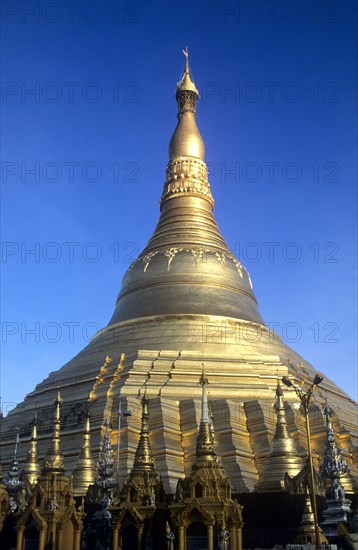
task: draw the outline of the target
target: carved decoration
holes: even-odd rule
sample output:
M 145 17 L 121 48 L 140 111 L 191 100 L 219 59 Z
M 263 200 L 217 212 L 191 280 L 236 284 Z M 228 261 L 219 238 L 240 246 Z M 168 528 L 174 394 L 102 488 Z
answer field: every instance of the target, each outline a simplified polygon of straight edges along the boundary
M 219 264 L 223 267 L 228 260 L 232 261 L 236 268 L 241 278 L 243 278 L 243 271 L 245 271 L 249 280 L 251 288 L 252 288 L 251 280 L 248 272 L 235 256 L 228 251 L 218 251 L 217 249 L 203 248 L 174 248 L 158 250 L 139 257 L 130 265 L 132 270 L 138 261 L 141 261 L 143 266 L 143 271 L 146 272 L 152 259 L 159 254 L 163 254 L 168 260 L 168 271 L 170 271 L 170 267 L 173 260 L 178 253 L 190 253 L 196 265 L 206 262 L 206 255 L 213 255 L 217 260 Z

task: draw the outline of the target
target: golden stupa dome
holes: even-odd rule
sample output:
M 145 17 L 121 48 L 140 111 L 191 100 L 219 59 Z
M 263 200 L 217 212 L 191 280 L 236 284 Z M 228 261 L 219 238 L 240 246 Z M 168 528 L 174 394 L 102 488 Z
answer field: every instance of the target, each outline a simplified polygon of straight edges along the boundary
M 19 462 L 26 459 L 34 412 L 38 411 L 39 460 L 42 460 L 51 441 L 51 416 L 49 410 L 60 386 L 63 399 L 61 445 L 66 472 L 71 472 L 79 463 L 81 478 L 92 475 L 90 460 L 76 462 L 83 443 L 83 425 L 87 409 L 91 415 L 91 425 L 86 431 L 86 442 L 90 431 L 95 461 L 105 435 L 103 428 L 111 420 L 120 484 L 131 469 L 140 437 L 140 398 L 147 390 L 149 418 L 149 438 L 156 467 L 162 478 L 166 492 L 175 494 L 178 480 L 186 476 L 195 458 L 195 440 L 200 414 L 201 387 L 197 382 L 204 363 L 210 386 L 208 395 L 216 437 L 217 451 L 230 478 L 233 493 L 283 491 L 286 472 L 293 477 L 305 456 L 306 430 L 293 388 L 285 390 L 284 399 L 277 387 L 277 379 L 289 376 L 303 387 L 318 374 L 313 366 L 292 349 L 261 318 L 248 272 L 229 249 L 216 223 L 202 140 L 196 125 L 196 104 L 199 94 L 191 78 L 187 58 L 183 77 L 177 86 L 178 124 L 171 141 L 170 154 L 160 205 L 159 221 L 145 248 L 126 272 L 110 323 L 97 333 L 85 348 L 60 369 L 55 369 L 56 358 L 49 362 L 52 372 L 2 420 L 1 459 L 5 470 L 11 467 L 14 434 L 20 426 Z M 326 376 L 315 392 L 315 400 L 310 409 L 313 455 L 316 469 L 325 447 L 326 427 L 321 407 L 327 398 L 335 409 L 343 455 L 349 466 L 343 480 L 346 493 L 356 491 L 358 475 L 354 451 L 357 447 L 356 407 L 354 401 Z M 134 414 L 124 417 L 119 431 L 121 406 Z M 84 490 L 74 475 L 74 485 L 79 496 Z M 276 415 L 272 406 L 276 394 Z

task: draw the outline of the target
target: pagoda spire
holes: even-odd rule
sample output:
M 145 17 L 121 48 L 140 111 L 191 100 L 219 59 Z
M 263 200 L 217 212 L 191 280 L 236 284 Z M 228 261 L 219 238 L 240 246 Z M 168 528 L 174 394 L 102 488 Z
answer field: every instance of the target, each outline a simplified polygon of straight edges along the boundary
M 340 449 L 337 447 L 333 428 L 331 418 L 333 414 L 333 410 L 326 401 L 324 408 L 324 410 L 326 429 L 326 436 L 325 449 L 322 463 L 320 467 L 320 474 L 324 477 L 329 478 L 332 482 L 332 486 L 334 480 L 339 481 L 339 478 L 345 474 L 348 466 L 346 460 L 341 455 Z
M 17 453 L 19 441 L 19 430 L 17 427 L 15 442 L 14 453 L 12 463 L 12 465 L 10 469 L 8 479 L 13 479 L 18 478 L 19 464 L 17 458 Z
M 211 426 L 211 419 L 209 413 L 207 391 L 208 380 L 204 373 L 204 366 L 199 382 L 202 388 L 201 409 L 201 417 L 196 449 L 196 459 L 212 460 L 216 459 L 215 445 L 213 439 L 213 430 Z
M 318 528 L 319 542 L 316 544 L 316 537 L 315 520 L 312 508 L 311 500 L 308 488 L 306 485 L 305 490 L 305 503 L 300 526 L 293 544 L 307 545 L 308 544 L 312 545 L 312 544 L 321 545 L 328 544 L 328 542 L 322 531 L 321 527 L 319 525 Z
M 176 98 L 178 106 L 178 123 L 169 145 L 169 161 L 166 174 L 166 181 L 161 201 L 162 205 L 168 199 L 174 196 L 199 196 L 210 202 L 211 210 L 213 206 L 213 200 L 208 179 L 208 171 L 205 161 L 205 149 L 204 142 L 196 124 L 196 105 L 199 98 L 199 93 L 191 76 L 188 58 L 188 49 L 183 52 L 185 56 L 185 63 L 183 75 L 176 89 Z
M 85 496 L 89 486 L 93 484 L 96 478 L 96 470 L 92 455 L 90 439 L 91 439 L 90 432 L 90 417 L 89 412 L 87 410 L 83 433 L 83 442 L 76 465 L 73 472 L 73 488 L 75 496 Z
M 152 236 L 139 256 L 131 265 L 125 276 L 109 326 L 125 320 L 158 315 L 199 314 L 229 317 L 263 324 L 248 272 L 230 250 L 218 227 L 213 211 L 214 203 L 208 178 L 208 168 L 205 162 L 205 147 L 196 123 L 196 106 L 199 94 L 191 75 L 187 49 L 186 49 L 183 75 L 176 89 L 176 98 L 178 105 L 178 121 L 169 145 L 169 157 L 160 205 L 160 217 Z
M 194 82 L 191 77 L 189 65 L 189 58 L 188 47 L 185 48 L 187 49 L 182 51 L 185 57 L 185 63 L 183 75 L 181 80 L 177 85 L 176 95 L 176 99 L 178 103 L 179 112 L 178 113 L 179 120 L 183 114 L 188 111 L 196 114 L 196 103 L 199 98 L 199 93 L 196 87 Z
M 154 461 L 151 448 L 149 437 L 149 418 L 148 403 L 149 401 L 145 390 L 142 400 L 142 408 L 141 429 L 140 436 L 137 448 L 133 465 L 132 474 L 136 474 L 142 471 L 154 471 Z
M 307 487 L 305 490 L 305 502 L 300 527 L 299 527 L 295 541 L 296 544 L 313 544 L 316 538 L 315 531 L 315 521 L 310 497 Z
M 294 442 L 288 431 L 285 410 L 283 399 L 283 390 L 278 379 L 276 391 L 276 399 L 274 407 L 277 416 L 275 434 L 274 434 L 271 446 L 270 457 L 281 456 L 298 456 Z
M 139 440 L 134 460 L 133 466 L 128 477 L 124 481 L 121 498 L 132 505 L 141 507 L 142 505 L 147 506 L 154 506 L 155 502 L 163 502 L 164 495 L 164 491 L 161 480 L 158 477 L 156 470 L 149 437 L 149 411 L 148 406 L 149 400 L 145 389 L 144 394 L 141 400 L 142 407 L 141 428 Z
M 18 501 L 17 497 L 23 486 L 23 483 L 20 478 L 19 471 L 19 464 L 17 458 L 17 452 L 19 441 L 19 429 L 17 429 L 16 437 L 15 442 L 14 453 L 12 463 L 6 479 L 5 484 L 7 490 L 10 498 L 10 508 L 12 512 L 15 512 L 18 507 Z
M 329 480 L 330 483 L 326 491 L 326 507 L 323 513 L 324 520 L 322 526 L 327 537 L 337 537 L 339 530 L 338 524 L 346 523 L 351 512 L 351 505 L 350 500 L 346 498 L 344 487 L 341 483 L 342 477 L 346 474 L 348 466 L 347 461 L 342 457 L 341 452 L 336 444 L 334 432 L 331 419 L 334 411 L 328 404 L 326 399 L 324 410 L 326 429 L 326 438 L 325 449 L 322 463 L 320 467 L 320 472 L 321 476 Z
M 53 473 L 59 473 L 63 474 L 65 472 L 64 465 L 64 458 L 61 452 L 60 443 L 60 432 L 61 416 L 60 412 L 62 401 L 60 393 L 59 389 L 54 403 L 55 405 L 55 413 L 53 423 L 53 431 L 52 440 L 49 448 L 45 457 L 43 466 L 42 470 L 42 474 Z
M 41 468 L 38 460 L 37 447 L 37 414 L 35 414 L 31 437 L 30 446 L 25 462 L 23 466 L 21 475 L 24 481 L 32 486 L 36 484 L 40 476 L 41 472 Z
M 286 472 L 292 477 L 296 476 L 300 471 L 302 467 L 302 462 L 297 451 L 295 443 L 291 437 L 288 430 L 284 404 L 282 387 L 278 379 L 276 390 L 276 397 L 274 407 L 276 415 L 276 426 L 269 453 L 265 459 L 262 476 L 255 489 L 261 492 L 285 490 L 285 478 Z
M 104 422 L 105 430 L 103 445 L 98 462 L 98 479 L 96 480 L 96 484 L 104 489 L 112 486 L 112 480 L 114 482 L 113 476 L 114 474 L 114 454 L 110 434 L 110 423 L 108 417 L 106 417 Z

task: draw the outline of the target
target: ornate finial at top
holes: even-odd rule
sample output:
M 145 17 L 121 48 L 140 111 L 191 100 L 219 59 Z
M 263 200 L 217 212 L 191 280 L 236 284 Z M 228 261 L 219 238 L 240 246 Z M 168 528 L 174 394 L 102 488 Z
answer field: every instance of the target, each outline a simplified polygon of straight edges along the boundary
M 186 46 L 186 49 L 182 51 L 185 57 L 185 63 L 183 75 L 180 81 L 177 85 L 176 98 L 181 109 L 181 105 L 179 102 L 180 94 L 183 92 L 190 92 L 196 96 L 196 100 L 193 96 L 191 105 L 183 103 L 182 107 L 186 106 L 187 110 L 195 111 L 196 102 L 199 97 L 199 93 L 192 78 L 191 79 L 189 64 L 189 59 L 188 46 Z
M 60 447 L 60 419 L 61 415 L 60 410 L 62 402 L 61 394 L 58 388 L 57 395 L 55 401 L 55 412 L 53 424 L 53 432 L 52 441 L 50 446 L 45 457 L 42 472 L 43 474 L 50 473 L 64 473 L 64 459 Z
M 188 47 L 186 44 L 186 49 L 182 51 L 186 59 L 185 62 L 185 72 L 189 72 L 189 68 L 188 59 L 189 55 L 188 51 Z
M 35 485 L 40 477 L 41 470 L 40 465 L 38 461 L 37 448 L 37 413 L 35 413 L 33 426 L 32 431 L 30 446 L 22 471 L 22 478 L 26 481 L 31 485 Z

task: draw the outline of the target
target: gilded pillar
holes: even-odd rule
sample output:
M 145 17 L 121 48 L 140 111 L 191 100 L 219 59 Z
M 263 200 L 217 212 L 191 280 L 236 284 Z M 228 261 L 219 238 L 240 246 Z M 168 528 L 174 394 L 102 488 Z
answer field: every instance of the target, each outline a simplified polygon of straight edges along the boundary
M 119 536 L 118 529 L 117 527 L 113 527 L 112 545 L 113 549 L 114 550 L 118 550 L 119 540 Z
M 24 527 L 22 527 L 17 530 L 16 549 L 17 550 L 23 550 L 24 542 Z
M 137 546 L 137 550 L 141 550 L 142 549 L 143 531 L 143 525 L 139 525 L 138 528 L 138 533 Z
M 46 533 L 45 529 L 41 529 L 39 535 L 39 543 L 38 550 L 45 550 L 46 538 Z
M 236 530 L 235 526 L 232 526 L 230 530 L 230 549 L 235 550 L 237 550 L 236 543 Z
M 80 550 L 81 542 L 81 530 L 77 529 L 76 529 L 74 533 L 74 547 L 73 545 L 74 550 Z
M 178 550 L 185 550 L 185 531 L 184 526 L 179 526 L 178 531 Z
M 59 550 L 63 550 L 63 530 L 62 528 L 57 531 L 57 549 Z
M 212 525 L 208 525 L 207 528 L 208 546 L 208 550 L 214 550 L 213 530 L 213 526 Z
M 242 529 L 241 527 L 237 527 L 236 530 L 236 544 L 235 549 L 238 550 L 242 550 Z

